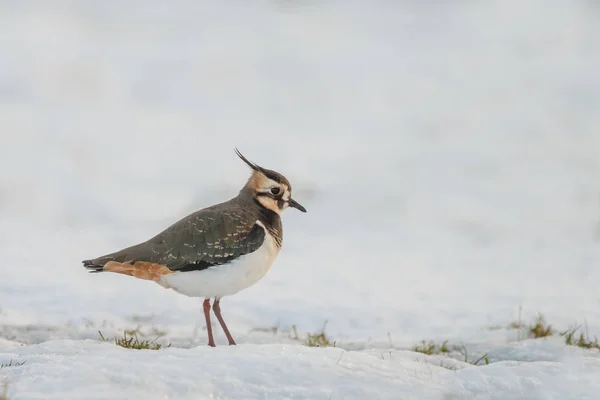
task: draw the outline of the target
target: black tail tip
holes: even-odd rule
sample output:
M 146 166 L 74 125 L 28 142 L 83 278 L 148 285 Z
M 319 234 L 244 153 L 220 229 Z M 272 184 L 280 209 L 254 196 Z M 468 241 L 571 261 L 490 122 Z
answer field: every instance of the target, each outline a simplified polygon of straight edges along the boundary
M 93 260 L 86 260 L 82 261 L 84 267 L 91 273 L 98 273 L 103 271 L 103 267 L 102 265 L 94 264 Z

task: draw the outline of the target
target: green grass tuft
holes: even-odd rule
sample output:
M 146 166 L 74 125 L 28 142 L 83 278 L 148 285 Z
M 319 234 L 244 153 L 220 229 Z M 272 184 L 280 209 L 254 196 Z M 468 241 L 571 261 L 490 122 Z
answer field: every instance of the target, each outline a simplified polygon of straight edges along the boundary
M 526 329 L 529 338 L 540 338 L 557 335 L 557 333 L 564 338 L 566 345 L 576 346 L 587 349 L 595 349 L 600 350 L 600 344 L 596 335 L 592 339 L 587 331 L 587 327 L 584 331 L 580 326 L 576 326 L 559 333 L 553 329 L 552 325 L 548 324 L 542 314 L 538 314 L 538 315 L 531 325 L 526 326 L 521 323 L 519 318 L 519 322 L 512 322 L 509 326 L 509 328 L 520 329 Z
M 467 349 L 465 345 L 463 345 L 462 344 L 460 353 L 464 356 L 464 362 L 475 366 L 484 365 L 488 365 L 489 363 L 489 358 L 487 353 L 486 353 L 479 358 L 473 361 L 469 360 L 468 353 Z M 482 363 L 483 361 L 483 364 L 479 364 Z
M 571 345 L 576 346 L 587 349 L 596 349 L 600 350 L 600 342 L 599 344 L 598 339 L 595 335 L 592 341 L 588 334 L 582 331 L 577 334 L 578 330 L 579 332 L 581 327 L 577 326 L 576 327 L 570 328 L 565 331 L 559 334 L 565 338 L 565 345 Z
M 489 359 L 487 353 L 475 360 L 470 360 L 468 354 L 466 346 L 464 344 L 460 346 L 452 345 L 452 346 L 448 344 L 448 339 L 440 344 L 436 344 L 435 342 L 431 341 L 428 342 L 424 341 L 412 348 L 413 351 L 429 355 L 438 355 L 442 354 L 449 355 L 454 351 L 460 353 L 464 362 L 476 366 L 489 364 Z M 442 363 L 439 365 L 448 369 L 453 369 L 449 367 Z
M 325 329 L 327 324 L 326 320 L 321 331 L 311 334 L 312 333 L 307 333 L 306 346 L 311 347 L 326 347 L 331 346 L 331 342 L 325 333 Z M 335 341 L 333 345 L 335 346 Z
M 528 329 L 529 336 L 533 338 L 540 338 L 549 336 L 553 335 L 553 330 L 551 325 L 546 323 L 545 319 L 543 315 L 539 314 L 536 318 L 534 322 Z
M 139 328 L 134 330 L 125 330 L 122 337 L 115 337 L 111 340 L 112 339 L 106 339 L 100 331 L 98 331 L 101 340 L 106 342 L 113 341 L 118 346 L 130 349 L 147 350 L 160 350 L 163 346 L 155 341 L 161 337 L 159 336 L 153 340 L 149 340 L 139 339 L 138 334 L 140 334 Z M 171 346 L 170 343 L 167 348 Z
M 270 327 L 260 327 L 251 329 L 251 332 L 259 332 L 270 333 L 276 335 L 282 333 L 287 333 L 289 338 L 295 341 L 301 342 L 308 347 L 330 347 L 328 346 L 336 347 L 336 342 L 331 340 L 325 332 L 325 329 L 327 325 L 327 321 L 325 321 L 323 327 L 319 331 L 312 333 L 307 333 L 305 338 L 300 336 L 296 325 L 292 324 L 289 330 L 281 329 L 279 322 L 275 325 Z
M 416 352 L 422 353 L 427 355 L 444 354 L 450 353 L 451 349 L 448 346 L 448 339 L 439 345 L 432 341 L 427 342 L 423 341 L 417 345 L 413 346 L 412 350 Z
M 445 341 L 441 343 L 443 344 L 439 347 L 439 352 L 442 353 L 449 353 L 450 351 L 450 349 L 448 347 L 448 340 Z
M 412 348 L 413 351 L 428 355 L 438 354 L 440 353 L 438 350 L 437 346 L 433 341 L 427 342 L 423 340 L 422 342 L 416 345 Z

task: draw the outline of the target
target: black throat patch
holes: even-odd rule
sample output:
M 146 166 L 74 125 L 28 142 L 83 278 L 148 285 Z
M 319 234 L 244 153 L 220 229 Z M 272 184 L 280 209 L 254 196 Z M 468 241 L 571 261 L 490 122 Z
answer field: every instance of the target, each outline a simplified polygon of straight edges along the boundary
M 268 232 L 274 239 L 278 247 L 281 247 L 283 238 L 282 225 L 280 216 L 275 212 L 265 207 L 255 198 L 254 200 L 259 209 L 259 216 L 258 220 L 264 225 Z

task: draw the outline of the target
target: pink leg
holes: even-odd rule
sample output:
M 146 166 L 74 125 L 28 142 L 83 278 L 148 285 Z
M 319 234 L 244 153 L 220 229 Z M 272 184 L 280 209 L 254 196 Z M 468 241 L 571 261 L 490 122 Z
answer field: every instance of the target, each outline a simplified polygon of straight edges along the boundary
M 203 303 L 203 307 L 206 321 L 206 324 L 208 336 L 208 346 L 215 347 L 215 346 L 210 318 L 210 309 L 211 307 L 209 298 L 206 298 Z
M 223 318 L 222 317 L 220 309 L 220 300 L 219 298 L 215 298 L 215 300 L 213 304 L 213 310 L 226 336 L 230 345 L 236 345 L 236 344 L 231 335 L 227 327 Z

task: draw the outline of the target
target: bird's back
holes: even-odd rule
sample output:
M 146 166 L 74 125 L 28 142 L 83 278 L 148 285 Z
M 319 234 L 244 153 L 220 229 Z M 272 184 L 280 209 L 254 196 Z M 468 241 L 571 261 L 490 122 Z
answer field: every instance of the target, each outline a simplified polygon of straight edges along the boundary
M 238 196 L 226 202 L 215 205 L 190 214 L 147 241 L 98 258 L 84 261 L 86 267 L 100 271 L 108 262 L 126 263 L 145 262 L 164 266 L 173 271 L 186 271 L 206 269 L 211 266 L 223 264 L 243 255 L 257 250 L 263 242 L 265 237 L 265 229 L 257 223 L 257 213 L 253 205 Z

